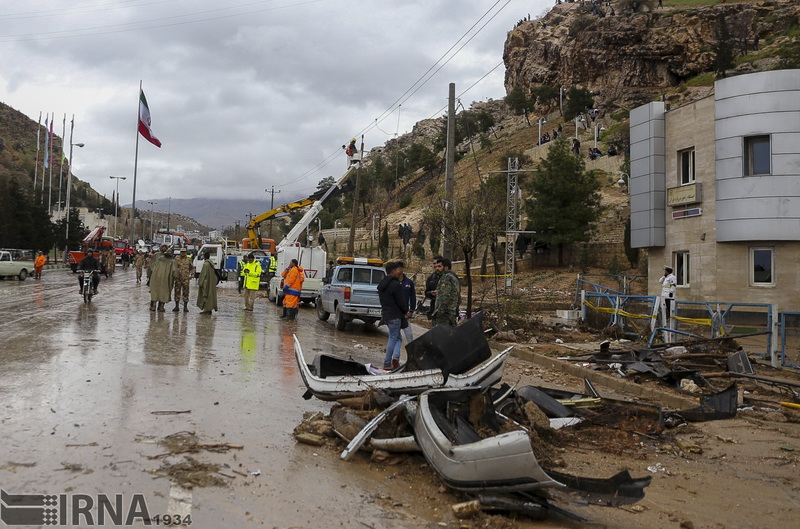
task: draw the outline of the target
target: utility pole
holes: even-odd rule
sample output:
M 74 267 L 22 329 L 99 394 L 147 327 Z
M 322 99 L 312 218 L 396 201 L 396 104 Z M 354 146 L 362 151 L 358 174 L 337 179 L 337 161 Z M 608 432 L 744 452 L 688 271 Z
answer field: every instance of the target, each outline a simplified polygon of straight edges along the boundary
M 354 242 L 356 226 L 356 217 L 359 199 L 361 176 L 360 171 L 362 162 L 358 161 L 356 169 L 356 178 L 353 202 L 351 218 L 351 223 L 348 246 L 348 256 L 354 256 Z M 364 136 L 362 133 L 361 140 L 361 145 L 360 160 L 363 161 L 364 151 Z
M 450 209 L 453 205 L 454 166 L 455 160 L 454 152 L 455 148 L 455 83 L 449 83 L 447 140 L 445 167 L 445 208 Z M 443 247 L 442 256 L 448 259 L 452 259 L 452 244 L 448 242 L 448 233 L 443 233 Z
M 264 190 L 271 194 L 271 199 L 270 210 L 274 209 L 274 194 L 280 194 L 281 190 L 275 191 L 275 189 L 272 185 L 271 190 Z M 273 234 L 273 221 L 274 220 L 270 219 L 269 224 L 269 236 L 274 239 Z M 257 241 L 259 249 L 260 247 L 260 242 L 262 241 Z
M 508 158 L 508 169 L 505 171 L 489 171 L 489 173 L 503 173 L 507 175 L 507 195 L 506 228 L 505 234 L 506 248 L 504 264 L 505 264 L 505 294 L 511 294 L 513 289 L 513 284 L 515 272 L 515 247 L 516 237 L 521 234 L 534 234 L 534 231 L 525 231 L 518 229 L 518 200 L 520 197 L 520 190 L 518 184 L 518 173 L 529 172 L 536 172 L 536 169 L 530 170 L 519 170 L 519 158 Z
M 517 211 L 517 207 L 518 185 L 517 187 L 518 167 L 519 163 L 518 158 L 508 158 L 507 181 L 507 209 L 506 232 L 505 281 L 505 290 L 507 294 L 510 294 L 513 288 L 513 281 L 515 270 L 515 244 L 517 235 L 514 232 L 518 231 L 517 222 L 518 216 Z

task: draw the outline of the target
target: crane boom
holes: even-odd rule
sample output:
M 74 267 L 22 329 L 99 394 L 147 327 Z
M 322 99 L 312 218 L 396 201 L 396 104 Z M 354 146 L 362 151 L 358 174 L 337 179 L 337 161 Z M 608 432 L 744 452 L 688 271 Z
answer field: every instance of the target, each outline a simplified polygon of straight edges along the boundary
M 330 186 L 320 198 L 316 200 L 305 214 L 277 246 L 277 250 L 295 243 L 300 235 L 313 221 L 322 209 L 324 202 L 332 195 L 337 192 L 341 191 L 345 183 L 361 164 L 352 164 L 343 175 L 335 184 Z
M 314 203 L 316 199 L 315 195 L 293 202 L 279 206 L 257 216 L 252 218 L 248 223 L 246 228 L 250 239 L 255 248 L 261 248 L 261 238 L 258 232 L 259 225 L 266 220 L 287 214 L 298 209 L 305 207 Z

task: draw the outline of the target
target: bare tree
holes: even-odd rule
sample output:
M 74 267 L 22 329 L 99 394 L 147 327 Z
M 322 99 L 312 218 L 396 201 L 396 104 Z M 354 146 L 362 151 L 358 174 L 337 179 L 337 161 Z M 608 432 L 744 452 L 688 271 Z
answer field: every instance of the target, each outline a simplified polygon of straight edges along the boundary
M 475 190 L 470 190 L 449 204 L 440 198 L 435 199 L 433 204 L 425 211 L 425 224 L 432 230 L 441 228 L 445 231 L 444 238 L 463 256 L 467 287 L 467 300 L 466 309 L 467 317 L 471 317 L 472 309 L 473 286 L 471 268 L 480 247 L 487 244 L 502 227 L 504 196 L 497 196 L 496 187 L 484 184 Z

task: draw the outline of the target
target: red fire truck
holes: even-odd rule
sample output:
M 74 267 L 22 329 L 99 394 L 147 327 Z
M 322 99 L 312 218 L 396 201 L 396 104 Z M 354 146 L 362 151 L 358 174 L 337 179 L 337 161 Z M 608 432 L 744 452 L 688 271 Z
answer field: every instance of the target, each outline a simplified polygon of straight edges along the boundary
M 96 252 L 106 249 L 114 249 L 116 253 L 113 237 L 103 236 L 106 228 L 98 226 L 92 230 L 82 241 L 80 251 L 68 251 L 66 261 L 74 273 L 77 271 L 79 262 L 85 257 L 86 250 L 91 249 Z

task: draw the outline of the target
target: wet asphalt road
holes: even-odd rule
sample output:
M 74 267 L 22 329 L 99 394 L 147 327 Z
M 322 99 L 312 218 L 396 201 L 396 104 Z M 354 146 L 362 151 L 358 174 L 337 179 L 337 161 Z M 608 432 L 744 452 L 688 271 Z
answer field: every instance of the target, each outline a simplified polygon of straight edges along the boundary
M 78 294 L 77 276 L 66 270 L 46 270 L 42 280 L 0 281 L 0 488 L 11 494 L 144 494 L 150 516 L 160 513 L 191 514 L 194 528 L 243 527 L 427 527 L 435 521 L 420 513 L 404 518 L 386 510 L 374 497 L 381 494 L 398 498 L 410 493 L 392 489 L 392 481 L 383 481 L 365 464 L 353 464 L 317 455 L 315 448 L 295 443 L 291 433 L 306 411 L 329 412 L 330 404 L 302 399 L 304 388 L 293 357 L 292 334 L 296 332 L 308 358 L 318 351 L 352 355 L 362 361 L 382 362 L 386 332 L 358 324 L 338 333 L 331 322 L 319 322 L 313 307 L 301 307 L 298 322 L 279 321 L 280 308 L 259 297 L 254 313 L 243 312 L 243 301 L 231 281 L 219 285 L 220 310 L 211 316 L 201 315 L 194 305 L 196 291 L 193 281 L 188 312 L 149 312 L 149 288 L 135 283 L 135 272 L 118 268 L 112 280 L 102 279 L 99 294 L 88 306 Z M 200 461 L 223 464 L 228 487 L 196 487 L 189 491 L 151 473 L 165 463 L 177 463 L 184 456 L 151 458 L 166 451 L 155 441 L 181 431 L 194 431 L 203 443 L 227 443 L 244 447 L 224 453 L 201 452 L 191 456 Z M 164 415 L 152 412 L 188 411 L 192 413 Z

